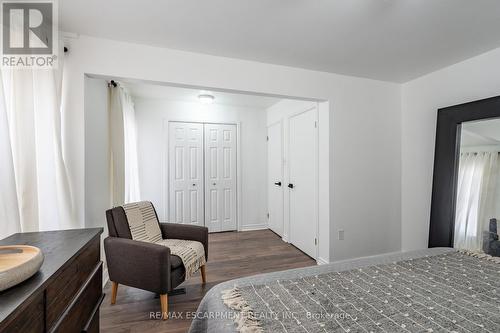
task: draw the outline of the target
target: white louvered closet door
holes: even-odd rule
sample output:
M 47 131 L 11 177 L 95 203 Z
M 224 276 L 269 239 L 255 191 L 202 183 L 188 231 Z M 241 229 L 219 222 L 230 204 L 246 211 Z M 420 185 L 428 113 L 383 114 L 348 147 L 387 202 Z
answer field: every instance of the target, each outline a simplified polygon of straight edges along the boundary
M 204 130 L 205 162 L 205 224 L 211 232 L 228 231 L 237 229 L 236 214 L 236 125 L 216 124 L 204 124 Z
M 204 226 L 204 207 L 203 202 L 204 198 L 203 165 L 203 124 L 195 123 L 169 122 L 169 175 L 170 184 L 169 199 L 169 222 L 197 225 Z

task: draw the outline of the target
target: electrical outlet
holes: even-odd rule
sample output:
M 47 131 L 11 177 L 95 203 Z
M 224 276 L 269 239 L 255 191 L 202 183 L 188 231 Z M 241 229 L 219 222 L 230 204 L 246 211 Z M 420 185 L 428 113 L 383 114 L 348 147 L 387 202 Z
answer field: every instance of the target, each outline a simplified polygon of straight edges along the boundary
M 345 234 L 344 230 L 339 230 L 338 233 L 338 240 L 344 240 L 344 234 Z

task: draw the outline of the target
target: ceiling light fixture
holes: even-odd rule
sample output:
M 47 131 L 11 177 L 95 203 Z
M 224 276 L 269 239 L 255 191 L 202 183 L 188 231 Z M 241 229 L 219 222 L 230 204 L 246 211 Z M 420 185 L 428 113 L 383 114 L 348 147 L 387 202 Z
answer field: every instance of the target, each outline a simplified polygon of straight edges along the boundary
M 198 97 L 199 101 L 205 104 L 212 104 L 214 102 L 215 98 L 213 95 L 207 94 L 199 94 Z

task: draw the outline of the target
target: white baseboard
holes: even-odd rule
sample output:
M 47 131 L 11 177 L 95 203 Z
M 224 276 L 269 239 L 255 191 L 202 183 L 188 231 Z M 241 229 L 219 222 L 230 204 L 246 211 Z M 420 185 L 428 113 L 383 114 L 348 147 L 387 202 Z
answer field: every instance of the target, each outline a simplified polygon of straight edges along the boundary
M 377 257 L 389 255 L 400 254 L 403 252 L 401 251 L 392 251 L 390 252 L 386 252 L 373 255 L 357 257 L 349 258 L 348 259 L 336 260 L 335 260 L 330 263 L 338 263 L 349 262 L 353 260 L 364 259 L 377 258 Z
M 268 229 L 268 225 L 266 224 L 253 224 L 249 225 L 245 225 L 241 226 L 240 227 L 239 231 L 246 231 L 261 230 Z
M 317 265 L 322 265 L 330 263 L 326 260 L 320 257 L 318 257 L 317 260 Z

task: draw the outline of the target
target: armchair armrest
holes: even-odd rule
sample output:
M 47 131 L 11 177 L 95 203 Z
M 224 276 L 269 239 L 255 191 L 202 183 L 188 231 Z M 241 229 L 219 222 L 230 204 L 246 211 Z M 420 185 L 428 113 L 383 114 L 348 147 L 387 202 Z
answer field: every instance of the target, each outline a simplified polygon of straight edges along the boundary
M 164 246 L 125 238 L 111 237 L 104 238 L 104 246 L 110 280 L 122 284 L 142 289 L 161 294 L 167 293 L 171 289 L 170 268 L 170 249 Z
M 173 223 L 160 223 L 160 227 L 162 234 L 162 238 L 190 240 L 197 241 L 202 243 L 204 247 L 206 260 L 208 260 L 208 228 L 199 226 L 181 224 Z

